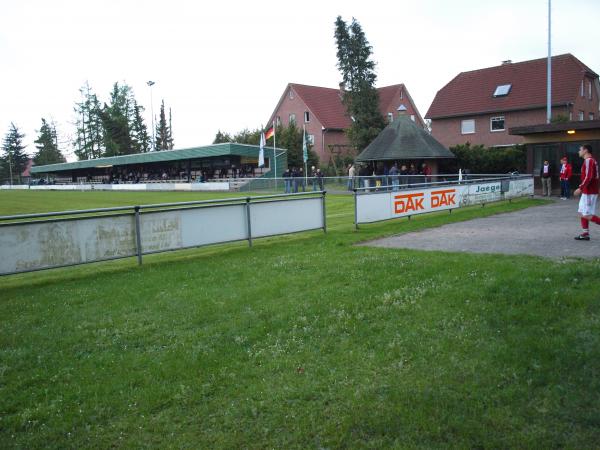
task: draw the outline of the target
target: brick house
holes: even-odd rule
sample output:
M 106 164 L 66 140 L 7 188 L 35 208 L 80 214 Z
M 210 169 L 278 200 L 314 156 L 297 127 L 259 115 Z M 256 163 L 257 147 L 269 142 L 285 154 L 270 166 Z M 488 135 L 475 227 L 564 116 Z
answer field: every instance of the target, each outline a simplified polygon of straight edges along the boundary
M 306 127 L 306 131 L 313 150 L 318 156 L 321 164 L 326 164 L 336 155 L 354 154 L 346 136 L 344 130 L 350 127 L 351 119 L 347 116 L 345 107 L 342 103 L 343 90 L 289 83 L 286 87 L 268 122 L 269 124 L 276 122 L 277 126 L 287 126 L 293 120 L 299 128 Z M 424 121 L 404 84 L 398 84 L 377 89 L 380 99 L 380 112 L 389 122 L 399 115 L 409 115 L 419 126 L 424 126 Z
M 499 66 L 460 73 L 437 93 L 425 117 L 431 120 L 432 135 L 444 145 L 448 147 L 468 142 L 490 147 L 522 144 L 525 137 L 509 134 L 509 128 L 536 125 L 546 123 L 547 58 L 515 63 L 506 60 Z M 552 57 L 552 117 L 573 121 L 583 121 L 599 119 L 600 91 L 598 75 L 570 53 Z

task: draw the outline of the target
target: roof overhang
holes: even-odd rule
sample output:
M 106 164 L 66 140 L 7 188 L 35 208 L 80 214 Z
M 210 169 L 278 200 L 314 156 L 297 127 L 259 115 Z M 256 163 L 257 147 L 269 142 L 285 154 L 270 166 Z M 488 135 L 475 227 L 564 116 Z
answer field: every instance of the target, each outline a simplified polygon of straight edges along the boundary
M 509 128 L 509 135 L 518 135 L 522 136 L 534 134 L 548 133 L 565 132 L 572 130 L 578 131 L 589 130 L 600 130 L 600 120 L 587 120 L 589 121 L 566 122 L 534 125 Z

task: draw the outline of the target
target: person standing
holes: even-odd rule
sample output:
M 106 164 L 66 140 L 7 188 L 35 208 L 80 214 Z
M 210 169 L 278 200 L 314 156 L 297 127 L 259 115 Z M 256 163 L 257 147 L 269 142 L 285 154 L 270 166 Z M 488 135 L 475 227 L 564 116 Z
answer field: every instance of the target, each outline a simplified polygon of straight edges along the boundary
M 600 225 L 600 218 L 595 215 L 596 205 L 599 189 L 599 171 L 597 162 L 593 157 L 591 151 L 591 145 L 586 144 L 579 147 L 579 155 L 584 161 L 581 170 L 581 183 L 574 193 L 575 197 L 581 195 L 578 211 L 581 216 L 581 221 L 582 233 L 574 238 L 577 240 L 590 241 L 589 228 L 589 220 Z
M 392 188 L 393 191 L 398 191 L 399 187 L 399 173 L 397 165 L 397 163 L 394 163 L 388 174 L 391 180 Z
M 542 195 L 550 197 L 551 193 L 551 171 L 549 161 L 545 160 L 541 169 L 540 170 L 540 176 L 542 187 Z
M 356 174 L 356 170 L 354 166 L 355 165 L 351 163 L 349 166 L 348 171 L 348 190 L 351 191 L 352 191 L 354 183 L 354 181 L 353 181 Z
M 320 191 L 323 191 L 324 189 L 324 182 L 323 178 L 324 176 L 320 169 L 317 169 L 316 173 L 316 177 Z
M 312 166 L 311 169 L 311 175 L 312 185 L 313 191 L 317 191 L 317 171 L 315 166 Z
M 285 193 L 287 194 L 291 193 L 291 174 L 289 168 L 287 168 L 284 172 L 282 176 L 284 179 Z
M 572 168 L 571 164 L 569 164 L 566 155 L 561 160 L 560 178 L 561 190 L 561 199 L 565 200 L 570 198 L 570 183 L 569 181 L 572 174 Z

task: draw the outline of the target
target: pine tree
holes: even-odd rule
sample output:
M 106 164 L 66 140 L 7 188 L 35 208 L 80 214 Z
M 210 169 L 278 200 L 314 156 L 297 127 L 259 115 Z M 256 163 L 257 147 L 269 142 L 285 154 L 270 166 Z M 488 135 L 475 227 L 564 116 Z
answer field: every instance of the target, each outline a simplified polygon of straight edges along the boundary
M 352 120 L 351 126 L 347 131 L 348 138 L 353 146 L 359 150 L 364 149 L 380 132 L 386 126 L 385 121 L 379 110 L 379 97 L 375 85 L 376 77 L 375 70 L 375 64 L 371 59 L 372 49 L 360 25 L 353 17 L 350 27 L 338 15 L 335 25 L 335 37 L 337 48 L 338 67 L 341 73 L 345 89 L 343 100 L 348 115 Z
M 104 104 L 101 113 L 101 117 L 103 126 L 105 151 L 103 156 L 116 156 L 120 155 L 131 154 L 135 152 L 130 127 L 134 114 L 134 109 L 132 105 L 132 95 L 131 88 L 126 85 L 120 86 L 116 82 L 110 95 L 110 105 Z
M 150 150 L 151 139 L 148 133 L 147 128 L 143 120 L 142 115 L 144 109 L 141 105 L 140 107 L 134 99 L 133 103 L 134 112 L 131 126 L 132 138 L 132 145 L 135 153 L 144 153 Z
M 27 147 L 23 143 L 23 139 L 25 135 L 19 132 L 18 127 L 11 122 L 9 130 L 5 136 L 2 147 L 3 152 L 2 159 L 2 164 L 4 168 L 4 173 L 8 172 L 11 186 L 16 178 L 20 184 L 21 180 L 21 175 L 27 167 L 29 156 L 22 151 Z
M 33 160 L 36 165 L 44 165 L 67 162 L 66 160 L 58 148 L 58 143 L 56 127 L 52 124 L 48 124 L 46 120 L 42 118 L 42 123 L 37 140 L 34 141 L 38 151 L 34 156 Z
M 76 136 L 74 141 L 75 153 L 79 160 L 91 159 L 100 157 L 104 152 L 104 141 L 100 102 L 97 97 L 92 91 L 87 81 L 80 90 L 81 96 L 81 101 L 75 105 L 74 109 L 76 116 Z
M 287 149 L 287 161 L 289 167 L 304 167 L 302 143 L 303 145 L 303 130 L 297 127 L 295 123 L 291 122 L 287 127 L 279 127 L 277 130 L 277 145 L 278 147 Z M 308 144 L 308 160 L 307 165 L 310 170 L 311 165 L 318 166 L 319 160 L 317 156 L 312 150 L 312 145 Z
M 169 119 L 168 134 L 167 143 L 170 151 L 174 149 L 174 142 L 172 130 L 172 115 L 171 108 L 169 108 Z
M 161 103 L 160 116 L 156 132 L 156 151 L 169 150 L 169 128 L 167 124 L 165 113 L 164 98 Z

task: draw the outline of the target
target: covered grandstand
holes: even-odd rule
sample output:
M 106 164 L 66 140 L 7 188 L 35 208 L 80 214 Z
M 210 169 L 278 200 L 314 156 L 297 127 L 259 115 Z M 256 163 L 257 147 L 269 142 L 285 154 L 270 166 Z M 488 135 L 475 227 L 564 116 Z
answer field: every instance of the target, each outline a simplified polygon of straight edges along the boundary
M 264 147 L 265 164 L 263 168 L 258 167 L 260 146 L 233 143 L 224 143 L 206 146 L 100 158 L 73 162 L 31 167 L 32 179 L 52 183 L 102 183 L 106 184 L 129 183 L 141 183 L 165 181 L 189 182 L 198 181 L 209 181 L 240 178 L 271 178 L 281 176 L 287 166 L 287 152 L 282 148 Z

